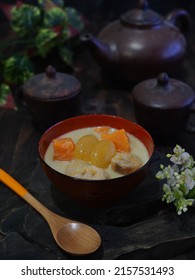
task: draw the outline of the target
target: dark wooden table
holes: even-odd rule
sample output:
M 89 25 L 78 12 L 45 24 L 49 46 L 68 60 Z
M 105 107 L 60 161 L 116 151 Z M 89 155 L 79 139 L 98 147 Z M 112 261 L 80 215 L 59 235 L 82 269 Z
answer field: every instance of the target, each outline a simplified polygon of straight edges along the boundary
M 38 142 L 43 132 L 39 130 L 27 110 L 21 106 L 16 110 L 0 108 L 0 166 L 14 177 L 23 185 L 38 199 L 49 208 L 59 214 L 88 223 L 98 230 L 102 239 L 102 246 L 97 252 L 84 258 L 92 259 L 195 259 L 195 208 L 190 208 L 188 212 L 181 216 L 177 215 L 175 208 L 161 202 L 162 192 L 162 187 L 154 177 L 159 168 L 160 163 L 164 162 L 166 153 L 171 151 L 175 145 L 179 144 L 195 157 L 195 135 L 182 130 L 179 135 L 167 139 L 155 139 L 155 159 L 152 163 L 149 174 L 139 186 L 125 198 L 111 207 L 100 209 L 90 209 L 82 207 L 59 193 L 49 182 L 40 165 L 37 149 Z M 62 251 L 54 242 L 47 224 L 41 216 L 30 206 L 0 182 L 0 259 L 76 259 Z M 80 114 L 97 113 L 102 113 L 118 115 L 136 121 L 133 109 L 131 92 L 133 85 L 105 77 L 90 55 L 88 51 L 82 48 L 75 62 L 75 74 L 82 83 L 82 89 Z M 195 89 L 195 46 L 191 39 L 180 78 Z M 195 119 L 193 115 L 189 121 L 195 125 Z

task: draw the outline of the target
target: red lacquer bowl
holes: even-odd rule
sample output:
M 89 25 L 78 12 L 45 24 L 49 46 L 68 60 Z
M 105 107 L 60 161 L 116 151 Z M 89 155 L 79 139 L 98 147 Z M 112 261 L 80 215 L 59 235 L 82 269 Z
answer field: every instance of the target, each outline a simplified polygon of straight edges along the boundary
M 97 114 L 93 114 L 89 115 L 84 115 L 67 119 L 54 125 L 43 134 L 39 142 L 38 149 L 42 167 L 52 184 L 54 186 L 68 197 L 77 201 L 83 205 L 94 207 L 103 207 L 111 204 L 123 197 L 136 187 L 143 180 L 147 173 L 149 168 L 149 163 L 154 151 L 154 143 L 152 138 L 148 132 L 141 126 L 129 120 L 116 116 Z M 137 137 L 145 146 L 149 154 L 149 159 L 147 163 L 135 172 L 118 178 L 102 180 L 92 180 L 80 179 L 62 174 L 50 167 L 44 160 L 44 156 L 47 149 L 52 140 L 67 132 L 82 128 L 93 127 L 94 126 L 109 126 L 118 129 L 124 128 L 127 132 Z

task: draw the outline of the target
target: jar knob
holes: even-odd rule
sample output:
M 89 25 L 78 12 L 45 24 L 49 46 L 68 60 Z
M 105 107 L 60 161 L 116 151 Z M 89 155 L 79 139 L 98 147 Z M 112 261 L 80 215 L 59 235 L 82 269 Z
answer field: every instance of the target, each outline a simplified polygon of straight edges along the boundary
M 159 74 L 158 78 L 157 76 L 158 85 L 161 86 L 166 86 L 168 84 L 169 80 L 169 76 L 165 73 L 160 73 L 162 74 Z
M 148 8 L 148 1 L 146 0 L 139 0 L 137 6 L 138 9 L 145 10 Z
M 56 74 L 56 70 L 53 66 L 49 65 L 46 69 L 46 71 L 45 71 L 48 78 L 55 78 Z

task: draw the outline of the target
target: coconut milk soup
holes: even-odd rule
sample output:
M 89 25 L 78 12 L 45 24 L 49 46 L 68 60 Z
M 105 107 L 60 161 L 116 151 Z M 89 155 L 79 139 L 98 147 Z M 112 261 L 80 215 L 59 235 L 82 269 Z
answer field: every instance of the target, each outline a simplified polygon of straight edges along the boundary
M 144 165 L 149 159 L 149 155 L 147 150 L 143 143 L 137 138 L 131 134 L 130 134 L 126 132 L 130 146 L 130 154 L 134 156 L 134 155 L 138 158 L 140 162 L 140 166 L 137 169 Z M 70 165 L 74 160 L 54 160 L 54 151 L 53 142 L 51 142 L 45 154 L 45 155 L 44 159 L 46 163 L 54 169 L 63 174 L 66 174 L 72 176 L 68 172 Z M 75 144 L 81 139 L 81 137 L 88 135 L 92 135 L 96 136 L 100 141 L 101 137 L 101 133 L 97 132 L 96 133 L 96 128 L 98 129 L 100 127 L 91 127 L 89 128 L 84 128 L 69 132 L 62 135 L 58 138 L 56 139 L 67 138 L 71 138 Z M 117 169 L 112 167 L 111 164 L 109 166 L 103 169 L 102 168 L 98 168 L 98 173 L 100 169 L 106 172 L 106 177 L 95 178 L 95 177 L 92 179 L 104 179 L 120 177 L 126 174 L 121 173 L 121 168 Z M 113 128 L 109 128 L 109 133 L 111 133 L 117 130 Z M 123 159 L 119 159 L 119 165 L 123 164 L 124 160 Z M 89 163 L 87 163 L 87 167 L 91 168 L 92 165 Z M 75 168 L 73 164 L 73 169 L 78 169 L 79 165 Z M 123 153 L 119 153 L 117 152 L 115 153 L 120 155 Z M 91 170 L 89 171 L 92 173 L 95 171 Z M 77 175 L 74 175 L 74 177 L 77 177 Z M 78 176 L 79 178 L 83 178 L 79 176 Z M 89 179 L 91 178 L 87 178 L 85 179 Z

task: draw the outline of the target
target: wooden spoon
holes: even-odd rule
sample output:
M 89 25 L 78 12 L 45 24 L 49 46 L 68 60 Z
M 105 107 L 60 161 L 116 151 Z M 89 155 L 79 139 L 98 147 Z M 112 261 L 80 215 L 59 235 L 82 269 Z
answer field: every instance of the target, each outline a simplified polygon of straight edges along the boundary
M 89 226 L 82 223 L 65 218 L 58 215 L 54 213 L 47 208 L 43 205 L 27 191 L 24 187 L 8 174 L 4 170 L 0 169 L 0 180 L 10 188 L 22 198 L 39 212 L 45 219 L 49 225 L 54 238 L 58 245 L 65 251 L 70 254 L 75 255 L 86 255 L 95 252 L 99 248 L 101 244 L 101 240 L 100 236 L 94 229 Z

